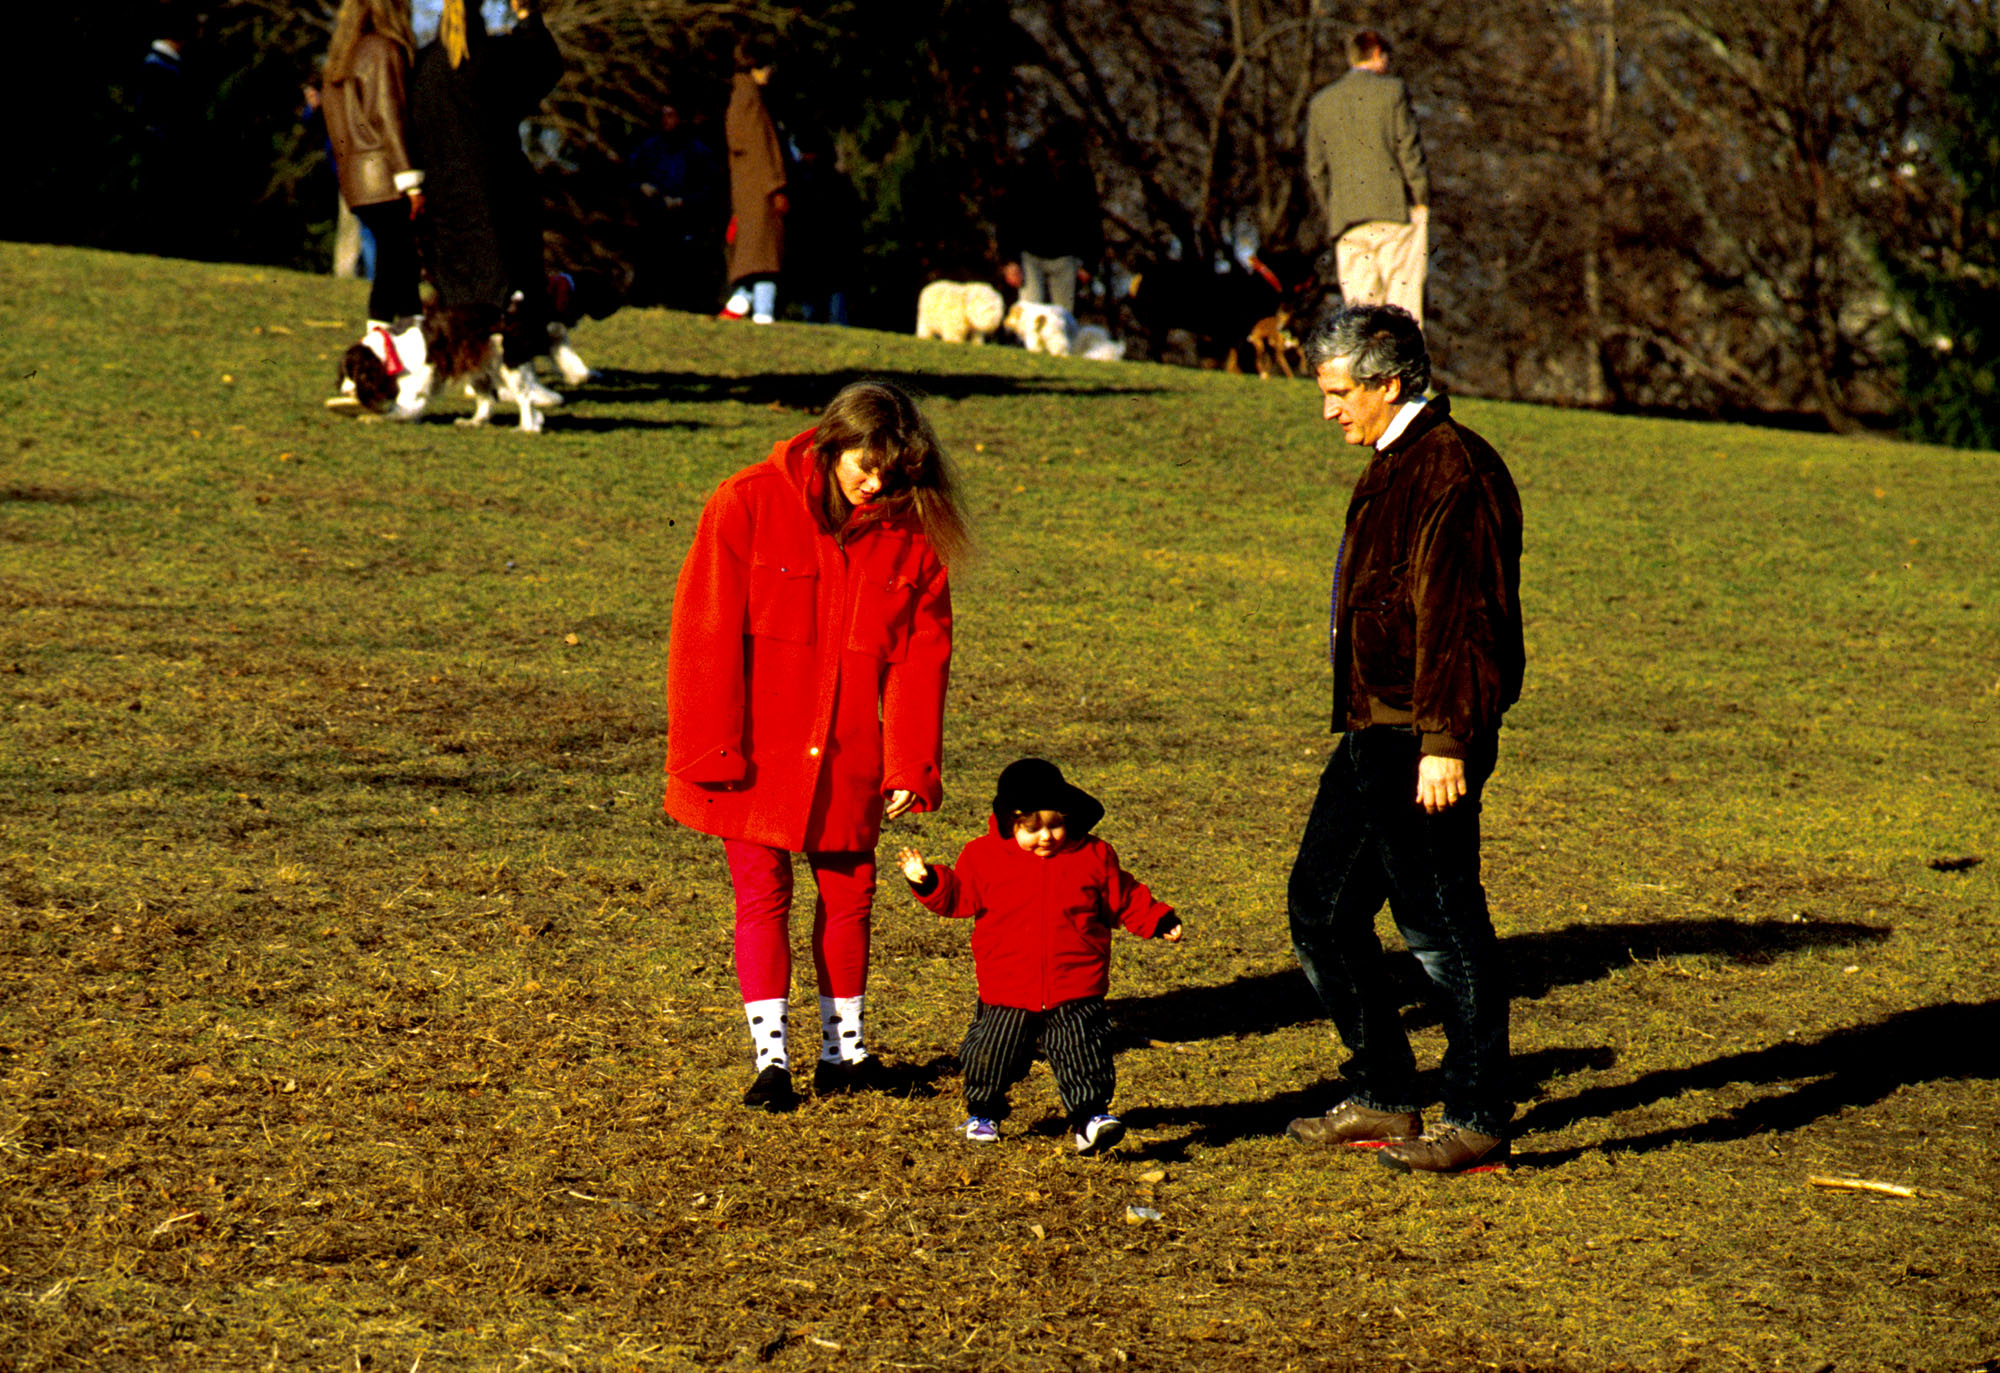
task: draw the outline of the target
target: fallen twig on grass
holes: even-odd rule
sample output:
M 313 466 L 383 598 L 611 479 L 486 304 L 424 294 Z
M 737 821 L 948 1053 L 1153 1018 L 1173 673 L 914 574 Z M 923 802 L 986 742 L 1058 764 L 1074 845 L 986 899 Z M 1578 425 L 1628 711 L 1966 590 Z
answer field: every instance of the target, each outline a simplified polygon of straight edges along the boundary
M 1816 1175 L 1809 1175 L 1808 1180 L 1811 1185 L 1833 1189 L 1871 1192 L 1900 1197 L 1914 1197 L 1918 1194 L 1915 1188 L 1903 1185 L 1857 1178 Z

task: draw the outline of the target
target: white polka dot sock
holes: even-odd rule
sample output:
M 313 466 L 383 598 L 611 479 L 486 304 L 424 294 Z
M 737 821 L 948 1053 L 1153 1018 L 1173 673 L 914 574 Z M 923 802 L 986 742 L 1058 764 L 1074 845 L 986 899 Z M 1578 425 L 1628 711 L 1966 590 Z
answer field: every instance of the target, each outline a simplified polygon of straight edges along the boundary
M 757 1070 L 761 1073 L 766 1067 L 775 1066 L 789 1069 L 786 1039 L 786 1023 L 787 1001 L 783 997 L 765 1000 L 747 1001 L 744 1007 L 753 1042 Z
M 863 1015 L 865 996 L 833 997 L 820 995 L 819 1003 L 822 1032 L 821 1061 L 826 1062 L 857 1062 L 867 1056 L 863 1033 Z

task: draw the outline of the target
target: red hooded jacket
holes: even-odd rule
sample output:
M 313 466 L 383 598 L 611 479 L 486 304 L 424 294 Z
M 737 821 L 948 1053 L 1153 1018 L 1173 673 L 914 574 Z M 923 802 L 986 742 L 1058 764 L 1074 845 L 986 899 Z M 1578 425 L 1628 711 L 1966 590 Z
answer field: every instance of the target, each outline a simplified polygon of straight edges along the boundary
M 965 846 L 956 865 L 930 865 L 937 884 L 927 893 L 914 892 L 918 901 L 941 916 L 975 919 L 971 941 L 981 1000 L 987 1004 L 1038 1011 L 1079 998 L 1105 995 L 1108 990 L 1111 939 L 1114 922 L 1121 922 L 1136 935 L 1149 938 L 1178 922 L 1172 909 L 1122 868 L 1111 844 L 1087 834 L 1046 859 L 1024 850 L 989 816 L 989 833 Z
M 811 431 L 777 445 L 768 459 L 725 479 L 705 507 L 676 588 L 667 669 L 668 742 L 664 810 L 691 829 L 794 851 L 871 851 L 878 840 L 886 792 L 913 791 L 919 811 L 939 805 L 942 715 L 951 649 L 951 605 L 945 569 L 912 517 L 871 518 L 864 510 L 849 519 L 844 547 L 821 516 L 826 479 L 810 446 Z

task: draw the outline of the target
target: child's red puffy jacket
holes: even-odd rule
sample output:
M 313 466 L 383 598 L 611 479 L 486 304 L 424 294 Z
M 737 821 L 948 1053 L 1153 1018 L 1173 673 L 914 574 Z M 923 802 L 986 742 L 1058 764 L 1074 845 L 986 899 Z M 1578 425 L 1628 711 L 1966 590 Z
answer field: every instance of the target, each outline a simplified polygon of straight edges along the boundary
M 1089 834 L 1046 859 L 1024 850 L 989 817 L 989 833 L 965 846 L 956 865 L 930 865 L 937 884 L 928 892 L 914 893 L 922 904 L 943 916 L 975 920 L 971 941 L 981 1000 L 989 1004 L 1037 1011 L 1080 998 L 1107 994 L 1111 938 L 1115 921 L 1142 937 L 1154 937 L 1179 923 L 1172 909 L 1122 868 L 1113 846 Z

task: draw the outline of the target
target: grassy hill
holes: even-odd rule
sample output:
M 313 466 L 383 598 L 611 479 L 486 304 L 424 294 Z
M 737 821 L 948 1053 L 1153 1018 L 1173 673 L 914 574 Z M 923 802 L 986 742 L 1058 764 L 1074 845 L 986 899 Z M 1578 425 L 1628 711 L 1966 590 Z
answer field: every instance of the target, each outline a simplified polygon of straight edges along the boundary
M 0 1364 L 38 1368 L 1943 1369 L 2000 1360 L 2000 1154 L 1992 1118 L 2000 1063 L 1999 740 L 2000 468 L 1992 454 L 1461 401 L 1454 409 L 1508 457 L 1526 505 L 1529 677 L 1486 802 L 1487 886 L 1516 981 L 1517 1162 L 1500 1175 L 1416 1180 L 1280 1139 L 1284 1120 L 1331 1104 L 1341 1053 L 1291 961 L 1282 905 L 1290 854 L 1326 753 L 1326 577 L 1358 458 L 1321 422 L 1310 385 L 633 310 L 577 335 L 603 373 L 534 435 L 455 428 L 456 398 L 416 425 L 337 420 L 320 406 L 364 302 L 353 282 L 0 243 Z M 955 1050 L 974 992 L 965 936 L 884 883 L 876 920 L 871 1036 L 911 1091 L 760 1117 L 734 1104 L 748 1077 L 720 847 L 659 815 L 664 645 L 675 572 L 705 495 L 860 373 L 921 386 L 971 495 L 980 557 L 953 577 L 959 622 L 943 810 L 888 834 L 947 856 L 978 829 L 999 766 L 1041 752 L 1107 802 L 1103 833 L 1191 926 L 1181 947 L 1122 940 L 1113 982 L 1127 1146 L 1098 1162 L 1070 1157 L 1044 1069 L 1023 1086 L 1002 1144 L 976 1153 L 959 1141 Z M 1425 1063 L 1441 1045 L 1412 967 L 1398 965 Z M 1906 1197 L 1815 1187 L 1815 1174 L 1902 1184 Z

